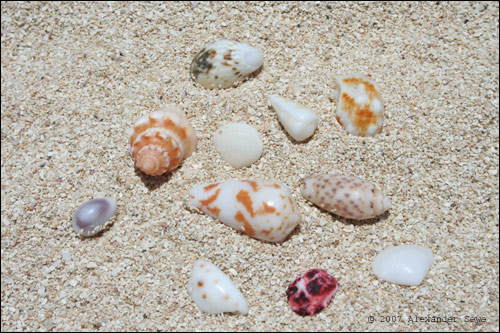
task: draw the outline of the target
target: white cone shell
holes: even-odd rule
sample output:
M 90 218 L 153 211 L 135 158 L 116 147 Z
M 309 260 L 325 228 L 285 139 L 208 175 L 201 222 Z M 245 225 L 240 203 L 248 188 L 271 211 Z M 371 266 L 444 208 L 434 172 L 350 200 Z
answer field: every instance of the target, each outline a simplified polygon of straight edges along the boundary
M 196 186 L 189 191 L 190 205 L 200 210 L 206 214 L 251 237 L 270 242 L 280 242 L 286 239 L 287 237 L 299 223 L 301 219 L 300 213 L 288 187 L 276 182 L 264 180 L 236 180 L 222 182 L 210 183 L 203 183 Z
M 385 249 L 376 256 L 373 262 L 373 272 L 381 279 L 393 283 L 405 285 L 419 285 L 423 280 L 428 272 L 434 261 L 432 251 L 424 247 L 415 245 L 403 245 Z
M 279 120 L 289 134 L 291 136 L 297 141 L 302 141 L 310 137 L 316 129 L 318 125 L 318 116 L 308 109 L 292 101 L 287 100 L 276 95 L 272 95 L 267 102 L 274 108 L 278 115 Z
M 246 300 L 227 275 L 210 262 L 203 260 L 198 260 L 194 264 L 190 279 L 187 286 L 188 293 L 199 308 L 206 313 L 215 314 L 227 312 L 238 312 L 245 315 L 248 314 L 249 309 Z
M 220 155 L 221 159 L 227 162 L 235 168 L 240 168 L 249 166 L 258 160 L 262 153 L 263 145 L 258 132 L 255 128 L 244 123 L 231 123 L 218 129 L 215 133 L 213 138 L 214 146 Z

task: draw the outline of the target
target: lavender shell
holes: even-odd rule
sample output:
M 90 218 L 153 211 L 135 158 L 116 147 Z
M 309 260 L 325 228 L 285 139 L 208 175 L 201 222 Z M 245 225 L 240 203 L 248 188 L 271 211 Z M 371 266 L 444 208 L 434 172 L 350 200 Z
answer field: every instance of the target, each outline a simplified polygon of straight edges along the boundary
M 103 230 L 108 220 L 115 214 L 117 206 L 114 200 L 110 198 L 98 198 L 86 202 L 79 206 L 73 216 L 72 223 L 73 228 L 80 236 L 87 237 L 93 236 Z

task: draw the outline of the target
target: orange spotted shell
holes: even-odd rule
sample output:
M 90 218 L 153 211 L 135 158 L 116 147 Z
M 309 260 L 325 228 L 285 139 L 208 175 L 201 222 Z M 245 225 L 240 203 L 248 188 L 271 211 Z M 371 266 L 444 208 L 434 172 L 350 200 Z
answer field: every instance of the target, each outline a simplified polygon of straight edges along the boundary
M 137 168 L 148 175 L 155 176 L 169 172 L 178 167 L 181 162 L 190 155 L 195 150 L 197 143 L 196 132 L 187 119 L 179 109 L 173 106 L 166 106 L 161 110 L 142 117 L 136 122 L 133 129 L 130 134 L 129 145 L 129 151 Z

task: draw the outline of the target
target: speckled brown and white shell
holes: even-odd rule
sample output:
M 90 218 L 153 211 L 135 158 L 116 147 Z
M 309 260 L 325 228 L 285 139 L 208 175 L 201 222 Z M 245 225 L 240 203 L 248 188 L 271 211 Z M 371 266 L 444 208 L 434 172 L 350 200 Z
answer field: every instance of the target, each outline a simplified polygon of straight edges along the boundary
M 301 216 L 299 211 L 288 187 L 282 184 L 271 181 L 261 180 L 239 180 L 235 179 L 223 182 L 205 183 L 198 185 L 190 190 L 189 195 L 190 205 L 233 228 L 251 237 L 270 242 L 282 242 L 300 222 Z
M 196 132 L 187 119 L 179 109 L 173 106 L 166 106 L 161 110 L 142 117 L 135 124 L 133 130 L 130 131 L 129 146 L 129 151 L 138 169 L 151 176 L 156 176 L 173 170 L 196 149 L 197 141 Z
M 384 110 L 382 101 L 377 86 L 374 81 L 360 74 L 355 74 L 339 78 L 335 78 L 336 89 L 334 94 L 337 98 L 336 118 L 340 125 L 351 134 L 364 137 L 367 136 L 372 136 L 380 132 L 382 128 L 384 115 Z
M 301 190 L 302 195 L 308 200 L 320 207 L 330 212 L 343 217 L 351 219 L 360 220 L 373 218 L 383 213 L 391 207 L 391 203 L 389 199 L 371 183 L 363 179 L 357 177 L 333 174 L 327 174 L 309 177 L 304 179 L 305 186 Z
M 191 65 L 190 71 L 192 79 L 196 81 L 206 88 L 212 89 L 215 88 L 228 88 L 245 79 L 252 73 L 262 66 L 263 59 L 263 55 L 258 49 L 247 44 L 229 40 L 221 40 L 204 47 L 195 57 Z

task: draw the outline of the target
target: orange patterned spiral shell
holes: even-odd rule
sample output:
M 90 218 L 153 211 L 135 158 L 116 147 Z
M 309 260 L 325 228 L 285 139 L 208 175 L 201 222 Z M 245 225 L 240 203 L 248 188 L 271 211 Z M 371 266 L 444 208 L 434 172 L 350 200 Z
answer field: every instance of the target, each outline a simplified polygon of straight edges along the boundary
M 130 135 L 129 144 L 129 151 L 137 168 L 148 175 L 155 176 L 169 172 L 178 167 L 181 162 L 190 155 L 195 150 L 197 143 L 196 132 L 187 119 L 179 109 L 173 106 L 166 106 L 161 110 L 142 117 L 136 122 Z

